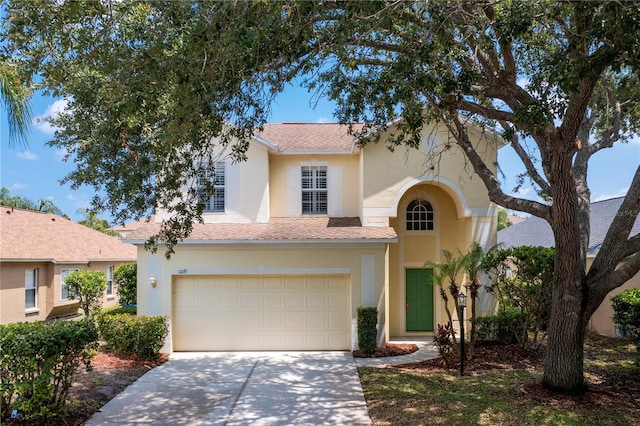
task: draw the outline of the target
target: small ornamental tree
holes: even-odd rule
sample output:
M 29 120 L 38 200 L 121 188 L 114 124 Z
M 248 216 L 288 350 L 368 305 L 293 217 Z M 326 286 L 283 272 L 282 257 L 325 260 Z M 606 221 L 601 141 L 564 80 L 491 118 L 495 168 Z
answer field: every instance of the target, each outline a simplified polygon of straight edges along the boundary
M 83 310 L 86 317 L 91 317 L 101 308 L 107 285 L 107 279 L 105 274 L 100 271 L 78 270 L 70 273 L 65 279 L 65 286 L 71 298 L 79 300 L 80 306 Z
M 137 302 L 137 262 L 122 264 L 115 269 L 114 274 L 114 279 L 117 289 L 119 300 L 119 305 L 124 306 L 138 303 Z
M 555 257 L 554 248 L 526 246 L 517 247 L 492 251 L 486 254 L 481 267 L 493 277 L 493 284 L 486 289 L 497 297 L 501 313 L 510 308 L 519 310 L 521 315 L 514 316 L 519 324 L 513 324 L 513 328 L 519 342 L 525 347 L 529 345 L 535 346 L 539 343 L 538 335 L 546 332 L 551 312 L 553 276 Z M 529 332 L 533 333 L 529 342 Z

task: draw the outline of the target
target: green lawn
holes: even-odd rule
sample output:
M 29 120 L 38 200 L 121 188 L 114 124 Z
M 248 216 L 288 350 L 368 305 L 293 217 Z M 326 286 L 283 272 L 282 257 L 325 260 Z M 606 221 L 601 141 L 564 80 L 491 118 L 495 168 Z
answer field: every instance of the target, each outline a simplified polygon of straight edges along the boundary
M 640 425 L 640 369 L 631 361 L 637 352 L 631 345 L 618 341 L 598 339 L 594 341 L 589 339 L 585 349 L 585 374 L 591 390 L 580 397 L 553 394 L 538 386 L 542 373 L 540 367 L 527 370 L 493 370 L 472 372 L 462 378 L 452 372 L 391 368 L 363 368 L 359 369 L 370 416 L 375 425 L 607 425 Z

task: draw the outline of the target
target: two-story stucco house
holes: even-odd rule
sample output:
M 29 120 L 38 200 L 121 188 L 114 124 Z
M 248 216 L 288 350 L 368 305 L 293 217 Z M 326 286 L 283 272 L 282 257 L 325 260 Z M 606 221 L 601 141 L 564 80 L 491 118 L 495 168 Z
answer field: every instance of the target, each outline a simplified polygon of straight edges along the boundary
M 225 350 L 350 350 L 356 345 L 356 320 L 358 306 L 378 307 L 380 343 L 392 336 L 430 335 L 438 324 L 446 322 L 445 310 L 432 281 L 432 270 L 423 268 L 426 261 L 439 261 L 442 250 L 465 251 L 475 240 L 488 249 L 495 244 L 496 212 L 480 179 L 474 176 L 456 144 L 443 152 L 435 171 L 428 168 L 427 157 L 448 140 L 445 128 L 425 128 L 421 149 L 398 148 L 392 153 L 381 143 L 372 143 L 360 148 L 344 126 L 336 124 L 285 123 L 268 125 L 251 140 L 247 162 L 235 163 L 223 159 L 216 165 L 214 194 L 203 194 L 204 224 L 197 224 L 189 238 L 179 243 L 169 261 L 160 250 L 155 254 L 145 251 L 143 244 L 171 213 L 159 212 L 150 223 L 138 223 L 126 233 L 126 241 L 138 245 L 138 313 L 170 316 L 170 333 L 165 349 L 176 351 Z M 475 141 L 488 164 L 494 164 L 501 141 L 473 130 Z M 480 310 L 491 310 L 491 300 L 480 300 Z
M 114 271 L 121 263 L 136 262 L 136 247 L 124 243 L 119 239 L 94 230 L 56 215 L 1 206 L 0 211 L 0 324 L 29 321 L 40 321 L 79 313 L 78 301 L 71 299 L 63 285 L 65 277 L 74 270 L 83 269 L 103 272 L 107 279 L 107 287 L 103 299 L 103 307 L 117 306 L 117 291 L 113 277 Z

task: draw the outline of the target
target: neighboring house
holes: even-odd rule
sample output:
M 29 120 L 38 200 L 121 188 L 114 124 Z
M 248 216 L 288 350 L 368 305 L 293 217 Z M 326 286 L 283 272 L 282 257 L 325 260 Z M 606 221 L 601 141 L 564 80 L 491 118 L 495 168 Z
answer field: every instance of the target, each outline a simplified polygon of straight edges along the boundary
M 511 226 L 498 232 L 498 243 L 505 248 L 520 246 L 533 246 L 554 247 L 555 243 L 552 230 L 547 221 L 537 217 L 532 217 L 520 223 Z M 591 203 L 591 214 L 590 237 L 587 253 L 587 267 L 588 269 L 598 252 L 607 232 L 625 197 L 620 197 Z M 640 272 L 622 286 L 612 291 L 592 316 L 588 326 L 589 329 L 603 335 L 614 336 L 617 332 L 615 325 L 612 320 L 613 313 L 610 298 L 630 288 L 640 288 Z M 640 217 L 635 223 L 630 235 L 640 234 Z
M 62 284 L 66 275 L 75 270 L 84 269 L 104 272 L 109 281 L 102 306 L 113 306 L 117 304 L 117 294 L 113 279 L 113 271 L 122 263 L 134 262 L 136 258 L 136 248 L 132 245 L 124 243 L 119 239 L 94 230 L 56 215 L 2 206 L 0 210 L 0 324 L 27 321 L 39 321 L 78 313 L 78 302 L 70 299 Z
M 454 143 L 443 150 L 435 170 L 428 167 L 428 157 L 449 142 L 445 126 L 426 128 L 420 149 L 399 147 L 390 153 L 383 141 L 359 148 L 345 126 L 334 124 L 285 123 L 268 125 L 251 140 L 246 162 L 235 163 L 221 156 L 214 173 L 215 191 L 200 196 L 204 207 L 203 224 L 196 224 L 191 235 L 177 245 L 170 260 L 166 260 L 161 246 L 156 254 L 144 250 L 144 243 L 171 213 L 158 211 L 151 222 L 128 225 L 125 241 L 138 245 L 138 314 L 169 315 L 171 324 L 165 351 L 231 350 L 347 350 L 356 347 L 357 307 L 377 306 L 379 314 L 379 341 L 382 345 L 391 336 L 430 336 L 438 324 L 447 322 L 445 310 L 433 282 L 433 270 L 423 267 L 426 261 L 440 261 L 442 250 L 466 251 L 474 241 L 487 248 L 496 244 L 497 211 L 480 179 L 472 174 L 461 150 Z M 477 129 L 471 129 L 474 142 L 489 164 L 494 164 L 502 141 Z M 481 314 L 493 310 L 492 301 L 485 297 L 480 301 Z

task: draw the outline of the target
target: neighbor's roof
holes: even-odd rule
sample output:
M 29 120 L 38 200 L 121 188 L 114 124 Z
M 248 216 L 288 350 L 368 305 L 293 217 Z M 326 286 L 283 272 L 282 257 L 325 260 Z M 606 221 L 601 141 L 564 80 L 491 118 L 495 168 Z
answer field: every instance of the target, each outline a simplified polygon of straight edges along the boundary
M 56 215 L 45 213 L 0 206 L 0 261 L 37 261 L 72 262 L 82 263 L 92 261 L 108 260 L 119 261 L 136 261 L 137 249 L 134 245 L 124 243 L 119 239 L 89 228 Z
M 397 235 L 392 227 L 372 226 L 363 227 L 358 218 L 303 217 L 305 218 L 272 218 L 269 223 L 251 223 L 247 224 L 227 223 L 195 224 L 192 232 L 186 241 L 190 243 L 241 243 L 306 242 L 397 242 Z M 151 222 L 141 224 L 133 231 L 127 234 L 125 241 L 140 244 L 159 231 L 161 224 Z
M 543 219 L 536 217 L 531 217 L 524 221 L 513 225 L 498 232 L 497 235 L 498 243 L 506 248 L 526 245 L 533 246 L 554 247 L 555 243 L 552 231 L 550 225 Z M 590 238 L 588 250 L 588 255 L 595 255 L 601 247 L 607 232 L 625 197 L 620 197 L 591 203 L 591 215 Z M 640 233 L 640 216 L 636 221 L 631 231 L 631 236 Z
M 284 153 L 351 153 L 354 147 L 354 137 L 348 131 L 348 126 L 336 123 L 278 123 L 278 124 L 266 124 L 262 132 L 257 133 L 257 136 L 264 139 L 277 146 L 277 152 Z M 362 124 L 356 123 L 352 125 L 355 132 L 362 128 Z

